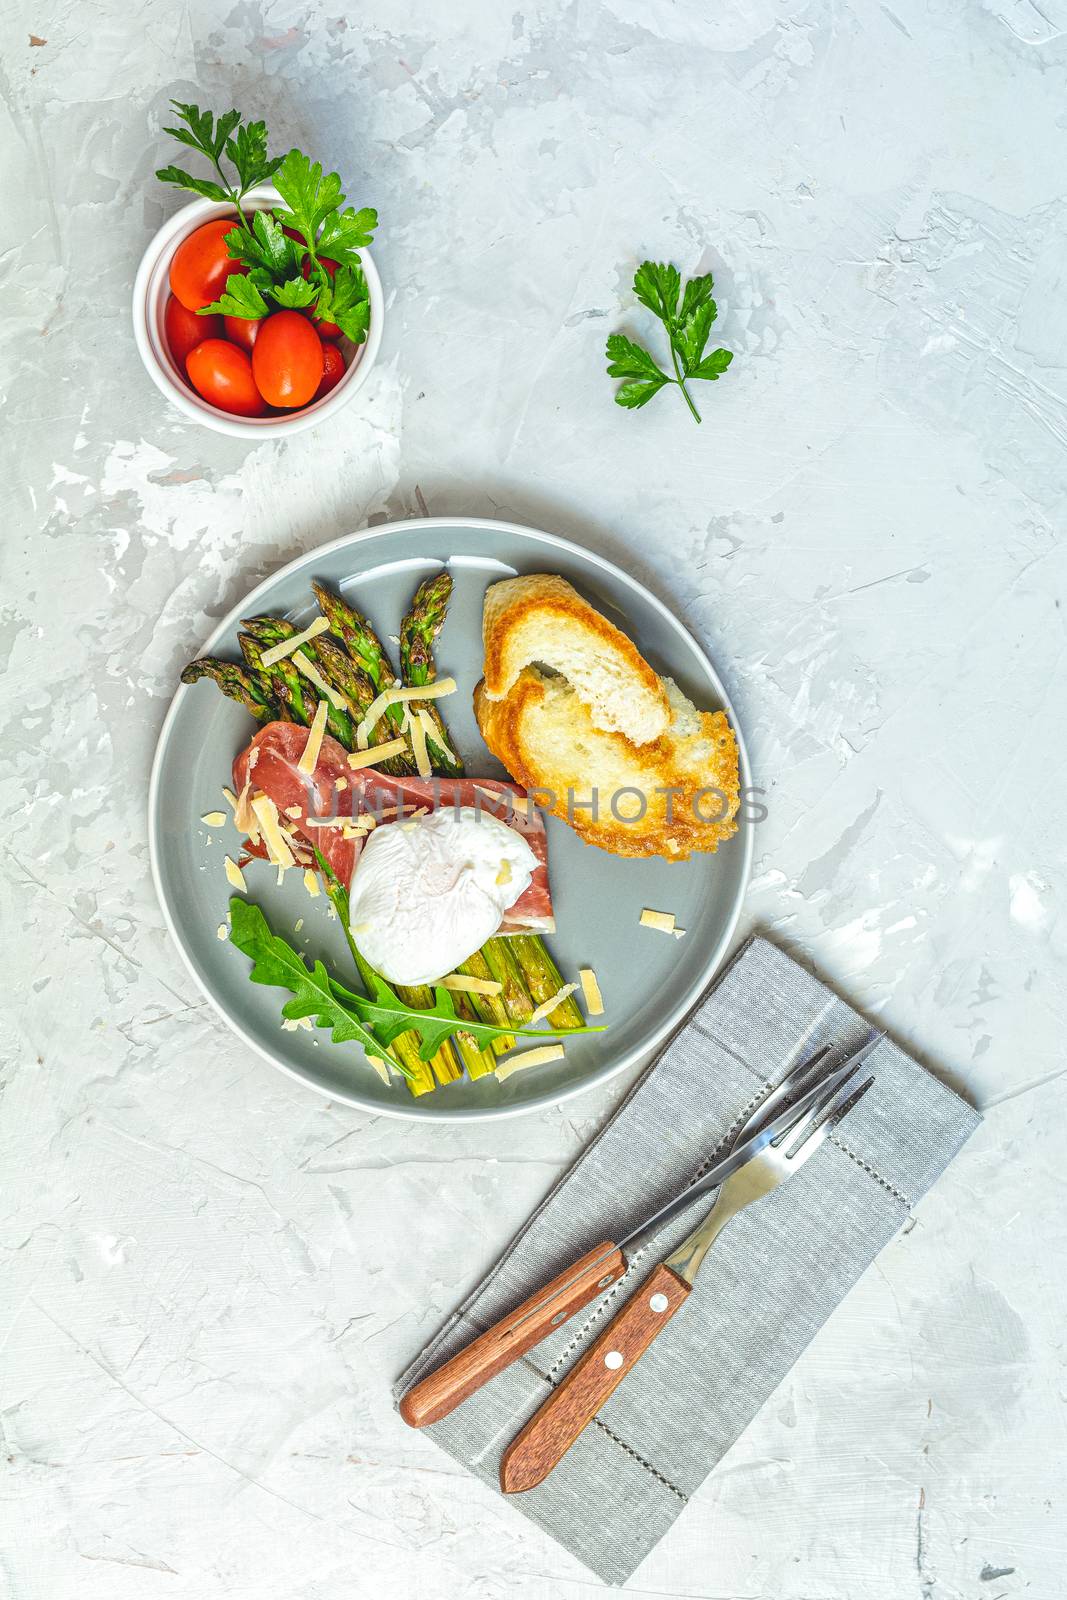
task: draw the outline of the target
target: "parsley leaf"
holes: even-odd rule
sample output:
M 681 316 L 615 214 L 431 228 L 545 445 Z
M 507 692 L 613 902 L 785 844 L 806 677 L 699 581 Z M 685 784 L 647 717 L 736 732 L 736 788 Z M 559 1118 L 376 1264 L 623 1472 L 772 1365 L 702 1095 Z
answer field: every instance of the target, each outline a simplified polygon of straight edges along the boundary
M 378 220 L 377 212 L 372 208 L 362 208 L 358 211 L 348 208 L 325 219 L 316 246 L 316 253 L 341 262 L 371 242 Z
M 319 285 L 298 275 L 280 284 L 273 284 L 267 292 L 279 307 L 287 309 L 300 309 L 312 304 L 320 294 Z
M 204 315 L 214 313 L 254 320 L 259 319 L 269 314 L 270 308 L 263 296 L 255 274 L 232 273 L 227 279 L 223 292 L 218 300 L 202 308 L 198 314 Z
M 225 201 L 230 198 L 229 191 L 214 181 L 197 177 L 172 165 L 156 171 L 156 176 L 162 181 L 171 183 L 215 201 Z
M 333 277 L 320 288 L 316 285 L 318 297 L 315 312 L 315 319 L 335 322 L 352 342 L 359 344 L 365 341 L 369 325 L 370 309 L 369 292 L 361 266 L 344 264 L 339 266 Z
M 228 139 L 225 145 L 226 156 L 237 170 L 243 192 L 271 179 L 281 164 L 283 157 L 270 158 L 268 154 L 266 124 L 260 121 L 239 125 L 234 138 Z
M 260 267 L 285 279 L 299 271 L 303 250 L 286 235 L 271 213 L 257 210 L 252 217 L 251 231 L 236 228 L 224 237 L 229 254 L 250 267 Z
M 616 333 L 608 337 L 606 351 L 610 364 L 608 368 L 609 375 L 615 377 L 650 377 L 664 383 L 670 380 L 647 351 L 624 335 Z
M 606 348 L 609 376 L 626 379 L 614 395 L 617 405 L 634 410 L 646 404 L 667 384 L 678 385 L 696 422 L 702 421 L 687 387 L 687 379 L 717 380 L 726 370 L 734 356 L 723 348 L 704 355 L 717 314 L 711 273 L 690 279 L 682 292 L 680 272 L 672 263 L 645 262 L 637 269 L 633 284 L 635 296 L 662 321 L 668 337 L 674 377 L 667 375 L 644 348 L 622 334 L 609 335 Z
M 330 214 L 337 211 L 345 200 L 338 173 L 324 175 L 320 162 L 312 163 L 300 150 L 292 149 L 284 158 L 275 175 L 275 185 L 291 214 L 282 220 L 303 236 L 310 250 L 315 253 L 319 229 Z

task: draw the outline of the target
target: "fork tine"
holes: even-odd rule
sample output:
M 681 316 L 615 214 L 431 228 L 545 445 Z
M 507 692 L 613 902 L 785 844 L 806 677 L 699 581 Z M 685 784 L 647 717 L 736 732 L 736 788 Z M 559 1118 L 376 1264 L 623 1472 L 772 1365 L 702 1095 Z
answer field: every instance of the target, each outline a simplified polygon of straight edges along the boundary
M 831 1098 L 829 1106 L 825 1102 L 810 1113 L 798 1131 L 800 1135 L 786 1153 L 786 1157 L 791 1163 L 802 1164 L 851 1111 L 875 1081 L 873 1075 L 839 1099 L 840 1092 L 855 1074 L 850 1075 Z
M 739 1142 L 775 1116 L 791 1097 L 800 1095 L 818 1068 L 824 1065 L 826 1057 L 831 1053 L 832 1045 L 826 1044 L 803 1062 L 791 1068 L 779 1084 L 763 1097 L 743 1125 L 737 1137 Z
M 884 1038 L 884 1031 L 872 1029 L 863 1045 L 849 1057 L 825 1075 L 828 1081 L 836 1079 L 824 1097 L 819 1097 L 803 1116 L 793 1120 L 771 1143 L 778 1150 L 787 1145 L 791 1147 L 796 1142 L 798 1134 L 818 1121 L 828 1104 L 853 1077 L 878 1043 Z M 837 1076 L 842 1069 L 851 1066 L 851 1070 L 842 1077 Z

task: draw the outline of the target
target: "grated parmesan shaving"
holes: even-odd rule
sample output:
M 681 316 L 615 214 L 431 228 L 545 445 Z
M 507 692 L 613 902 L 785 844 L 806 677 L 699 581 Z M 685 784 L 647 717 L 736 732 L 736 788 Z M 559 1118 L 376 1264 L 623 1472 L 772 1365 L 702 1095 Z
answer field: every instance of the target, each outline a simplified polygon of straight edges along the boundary
M 218 811 L 212 811 L 204 814 L 201 818 L 202 823 L 209 827 L 217 828 L 225 825 L 226 819 L 225 813 Z
M 583 967 L 578 970 L 587 1011 L 590 1016 L 599 1016 L 604 1014 L 604 1005 L 602 995 L 596 975 L 591 968 Z
M 409 709 L 406 720 L 406 726 L 410 736 L 418 775 L 424 779 L 432 777 L 432 766 L 429 758 L 425 728 L 419 716 L 412 716 Z
M 668 934 L 675 932 L 675 917 L 673 913 L 667 913 L 646 908 L 640 913 L 639 924 Z
M 252 843 L 257 843 L 259 839 L 259 832 L 258 825 L 250 804 L 251 782 L 249 778 L 244 785 L 234 807 L 234 819 L 236 827 L 242 832 L 247 833 Z
M 297 771 L 304 776 L 311 776 L 315 770 L 325 733 L 328 708 L 326 701 L 319 700 L 316 711 L 303 752 L 297 764 Z
M 305 870 L 303 877 L 304 885 L 309 897 L 316 898 L 320 895 L 320 887 L 318 879 L 315 872 L 311 870 Z
M 272 647 L 263 653 L 261 659 L 261 666 L 266 669 L 299 650 L 301 646 L 317 637 L 329 628 L 328 620 L 321 615 L 306 629 L 293 635 L 288 639 Z
M 216 935 L 218 940 L 223 941 L 227 940 L 229 936 L 229 926 L 224 922 L 218 925 Z
M 529 1026 L 533 1026 L 546 1018 L 564 1001 L 578 989 L 578 983 L 570 983 L 565 985 L 554 995 L 535 1009 L 529 1020 Z
M 495 1069 L 495 1076 L 503 1082 L 515 1072 L 563 1058 L 565 1053 L 563 1044 L 555 1044 L 524 1051 L 518 1055 L 505 1058 Z
M 513 809 L 527 816 L 531 815 L 532 805 L 528 796 L 517 794 L 510 790 L 496 791 L 490 789 L 479 783 L 474 783 L 473 788 L 497 806 L 505 806 L 510 802 Z
M 349 712 L 351 708 L 345 698 L 328 683 L 311 660 L 299 649 L 293 656 L 293 663 L 298 669 L 338 711 Z
M 488 980 L 463 974 L 451 974 L 440 980 L 442 987 L 455 992 L 495 996 L 502 992 L 502 984 L 495 980 Z
M 385 1061 L 378 1057 L 367 1054 L 367 1059 L 384 1083 L 388 1085 L 390 1081 L 388 1069 Z
M 416 713 L 417 718 L 427 738 L 432 740 L 437 747 L 445 752 L 451 759 L 456 760 L 455 753 L 441 730 L 428 711 L 423 707 L 419 707 Z
M 241 893 L 247 893 L 247 884 L 243 873 L 235 861 L 228 854 L 225 858 L 225 874 L 230 885 Z
M 252 808 L 260 825 L 270 860 L 284 871 L 295 864 L 293 854 L 279 826 L 277 808 L 272 798 L 265 794 L 258 794 L 252 801 Z
M 407 753 L 408 745 L 405 739 L 398 737 L 371 748 L 361 749 L 348 755 L 348 766 L 353 769 L 359 769 L 374 765 L 393 756 Z
M 446 677 L 432 684 L 423 686 L 393 686 L 381 691 L 372 703 L 357 727 L 357 744 L 361 750 L 366 749 L 371 731 L 390 707 L 414 699 L 433 699 L 440 698 L 455 692 L 457 687 L 454 678 Z

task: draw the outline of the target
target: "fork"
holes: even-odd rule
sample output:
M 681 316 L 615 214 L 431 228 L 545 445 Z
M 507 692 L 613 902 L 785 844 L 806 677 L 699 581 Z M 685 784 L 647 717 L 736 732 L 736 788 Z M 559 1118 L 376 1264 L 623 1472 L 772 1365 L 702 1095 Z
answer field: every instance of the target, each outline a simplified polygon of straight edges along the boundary
M 874 1082 L 873 1075 L 857 1086 L 853 1085 L 860 1063 L 723 1183 L 713 1207 L 692 1232 L 653 1271 L 638 1292 L 633 1295 L 503 1453 L 499 1478 L 505 1494 L 526 1491 L 543 1481 L 687 1299 L 705 1257 L 718 1235 L 741 1210 L 767 1196 L 799 1170 L 861 1099 Z M 774 1091 L 753 1114 L 762 1123 L 767 1119 L 768 1105 L 781 1091 Z

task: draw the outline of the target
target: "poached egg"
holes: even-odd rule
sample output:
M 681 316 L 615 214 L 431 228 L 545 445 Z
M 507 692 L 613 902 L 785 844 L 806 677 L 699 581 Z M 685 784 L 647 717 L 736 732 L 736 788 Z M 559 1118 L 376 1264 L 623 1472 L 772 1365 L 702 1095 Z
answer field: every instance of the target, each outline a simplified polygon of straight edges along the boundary
M 529 886 L 538 860 L 524 838 L 511 827 L 473 807 L 445 807 L 427 815 L 377 827 L 364 844 L 350 884 L 351 934 L 362 956 L 389 981 L 407 986 L 429 983 L 454 970 L 498 931 L 504 913 Z

